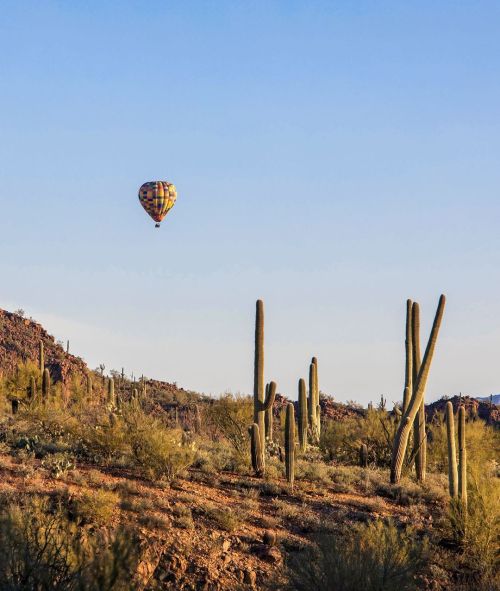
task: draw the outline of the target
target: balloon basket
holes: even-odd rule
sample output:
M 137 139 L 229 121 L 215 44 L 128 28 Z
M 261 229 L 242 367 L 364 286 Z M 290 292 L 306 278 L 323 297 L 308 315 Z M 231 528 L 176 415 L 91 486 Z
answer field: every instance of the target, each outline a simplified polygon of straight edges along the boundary
M 156 223 L 155 226 L 155 228 L 160 228 L 160 223 Z

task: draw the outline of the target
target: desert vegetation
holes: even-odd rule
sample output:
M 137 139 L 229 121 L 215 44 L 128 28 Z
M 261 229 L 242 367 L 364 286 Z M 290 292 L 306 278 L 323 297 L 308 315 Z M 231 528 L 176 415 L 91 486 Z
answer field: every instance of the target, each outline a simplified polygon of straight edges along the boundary
M 384 398 L 365 409 L 338 404 L 320 391 L 321 360 L 314 357 L 297 370 L 297 403 L 280 394 L 278 377 L 266 383 L 264 345 L 264 302 L 256 304 L 253 396 L 226 394 L 213 399 L 145 378 L 129 378 L 124 371 L 105 374 L 103 366 L 93 372 L 21 316 L 3 314 L 1 338 L 5 352 L 0 389 L 0 588 L 13 590 L 232 589 L 403 590 L 498 589 L 500 504 L 498 411 L 494 405 L 457 397 L 428 410 L 425 404 L 425 390 L 444 315 L 445 299 L 441 297 L 422 359 L 420 353 L 420 310 L 417 303 L 408 300 L 405 339 L 405 372 L 401 402 L 389 411 Z

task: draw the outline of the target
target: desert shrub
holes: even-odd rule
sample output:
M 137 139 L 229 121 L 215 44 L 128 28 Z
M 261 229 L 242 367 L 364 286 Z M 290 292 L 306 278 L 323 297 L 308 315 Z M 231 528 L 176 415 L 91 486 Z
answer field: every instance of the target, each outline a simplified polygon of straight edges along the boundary
M 234 531 L 238 527 L 241 522 L 241 514 L 238 516 L 232 509 L 228 508 L 222 508 L 217 507 L 208 509 L 206 513 L 209 518 L 216 523 L 219 528 L 229 532 Z
M 468 476 L 468 505 L 466 511 L 459 499 L 450 500 L 448 515 L 448 531 L 460 549 L 460 554 L 458 562 L 460 570 L 467 573 L 467 578 L 477 585 L 496 579 L 497 584 L 500 583 L 500 554 L 498 549 L 500 545 L 500 483 L 494 472 L 494 466 L 490 465 L 480 470 L 476 467 L 472 466 Z
M 157 479 L 163 479 L 170 481 L 193 463 L 196 456 L 193 443 L 185 443 L 182 431 L 165 428 L 157 419 L 136 410 L 124 416 L 127 427 L 127 432 L 126 436 L 131 448 L 133 460 L 148 478 Z
M 248 456 L 249 445 L 248 428 L 253 421 L 253 402 L 251 397 L 238 397 L 230 394 L 226 394 L 213 402 L 206 410 L 205 417 L 207 424 L 207 431 L 211 433 L 212 439 L 216 440 L 222 438 L 228 441 L 239 456 Z
M 324 483 L 330 483 L 331 481 L 332 468 L 321 462 L 317 463 L 309 462 L 302 460 L 298 460 L 296 463 L 296 478 L 300 480 L 301 479 L 313 482 Z
M 76 517 L 84 523 L 89 524 L 105 525 L 109 523 L 115 508 L 119 500 L 118 495 L 114 492 L 98 489 L 83 492 L 81 496 L 74 500 L 73 509 Z
M 392 450 L 392 444 L 397 426 L 396 422 L 387 412 L 379 410 L 368 410 L 365 416 L 360 416 L 342 421 L 327 421 L 322 430 L 320 448 L 328 461 L 334 460 L 342 463 L 353 464 L 359 464 L 359 449 L 362 442 L 368 446 L 369 462 L 379 466 L 386 466 L 390 465 Z
M 335 535 L 317 535 L 315 548 L 292 557 L 289 562 L 290 584 L 292 589 L 304 591 L 358 591 L 362 589 L 368 591 L 408 591 L 416 588 L 415 575 L 424 563 L 427 550 L 427 543 L 416 538 L 412 529 L 400 530 L 391 522 L 376 521 L 368 525 L 357 525 L 343 536 Z
M 41 386 L 41 381 L 39 368 L 36 363 L 29 361 L 25 363 L 19 363 L 14 373 L 6 376 L 0 380 L 0 394 L 6 399 L 16 398 L 22 400 L 26 400 L 28 397 L 28 390 L 32 376 L 34 377 L 39 389 Z
M 33 589 L 40 591 L 131 591 L 135 586 L 131 579 L 138 561 L 134 536 L 124 530 L 112 531 L 106 540 L 91 536 L 74 522 L 70 521 L 65 512 L 60 508 L 53 510 L 43 503 L 31 503 L 30 505 L 5 507 L 0 513 L 0 588 L 11 591 L 25 591 Z
M 468 465 L 482 466 L 487 464 L 492 461 L 497 461 L 500 456 L 500 430 L 493 428 L 481 420 L 475 421 L 467 421 L 465 427 L 465 436 L 467 447 Z M 446 472 L 448 463 L 447 438 L 446 425 L 439 415 L 429 425 L 429 430 L 427 452 L 427 458 L 429 469 L 438 472 Z

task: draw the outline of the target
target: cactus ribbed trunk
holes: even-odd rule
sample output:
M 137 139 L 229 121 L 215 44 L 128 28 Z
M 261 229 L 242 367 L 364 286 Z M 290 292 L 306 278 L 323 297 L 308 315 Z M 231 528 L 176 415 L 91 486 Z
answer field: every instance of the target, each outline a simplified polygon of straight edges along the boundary
M 288 403 L 286 411 L 285 430 L 285 462 L 286 478 L 293 490 L 295 471 L 295 419 L 294 406 L 292 403 Z
M 321 409 L 319 399 L 319 389 L 318 370 L 318 366 L 317 357 L 312 357 L 312 363 L 314 367 L 313 371 L 314 381 L 315 402 L 316 406 L 315 418 L 316 422 L 316 428 L 315 426 L 317 440 L 319 441 L 321 434 Z
M 92 378 L 89 374 L 87 377 L 87 395 L 90 401 L 91 397 L 92 399 L 93 391 L 93 385 Z
M 39 363 L 40 375 L 44 376 L 43 375 L 45 367 L 44 350 L 44 346 L 43 341 L 40 340 L 39 345 Z
M 412 330 L 413 326 L 412 317 L 412 311 L 413 303 L 409 298 L 407 301 L 406 324 L 405 349 L 406 356 L 405 369 L 405 386 L 404 390 L 402 414 L 404 415 L 408 407 L 410 400 L 414 381 L 416 381 L 414 373 L 413 358 L 413 341 Z
M 367 467 L 368 465 L 368 449 L 366 444 L 361 444 L 360 449 L 359 455 L 360 465 L 362 467 Z
M 467 460 L 466 453 L 465 430 L 465 407 L 460 405 L 458 413 L 458 441 L 459 453 L 458 476 L 458 494 L 465 508 L 467 507 Z
M 315 370 L 314 365 L 312 362 L 309 367 L 309 391 L 308 410 L 309 426 L 314 437 L 316 425 L 316 411 L 315 388 L 314 380 L 315 376 Z
M 307 444 L 308 416 L 306 387 L 305 380 L 300 378 L 298 388 L 299 392 L 298 401 L 298 427 L 299 443 L 301 451 L 305 451 Z
M 255 338 L 254 369 L 254 422 L 259 426 L 259 433 L 261 440 L 261 449 L 263 454 L 265 443 L 265 413 L 262 407 L 265 395 L 264 368 L 264 306 L 262 300 L 257 300 L 256 305 Z
M 261 445 L 261 440 L 259 431 L 259 427 L 257 423 L 253 423 L 250 428 L 251 448 L 251 457 L 252 467 L 254 471 L 257 476 L 261 476 L 264 472 L 264 466 L 262 462 L 263 455 Z
M 446 406 L 446 423 L 447 431 L 448 453 L 448 465 L 449 487 L 449 493 L 452 498 L 456 497 L 458 493 L 458 474 L 456 456 L 455 434 L 454 427 L 453 405 L 449 400 Z
M 408 440 L 413 422 L 421 404 L 429 373 L 445 306 L 446 297 L 441 295 L 431 331 L 422 363 L 420 369 L 412 398 L 406 411 L 398 427 L 395 438 L 391 463 L 391 470 L 390 479 L 392 483 L 397 483 L 400 481 Z
M 33 375 L 30 379 L 29 393 L 29 397 L 31 401 L 35 401 L 37 393 L 36 390 L 36 381 Z
M 425 423 L 425 390 L 422 395 L 422 400 L 417 414 L 414 420 L 413 429 L 413 455 L 415 459 L 416 479 L 421 482 L 425 481 L 426 469 L 426 453 L 427 447 Z M 412 346 L 413 368 L 413 383 L 416 384 L 418 374 L 421 364 L 420 337 L 420 313 L 419 304 L 414 302 L 412 306 Z
M 51 382 L 49 370 L 47 368 L 43 370 L 42 381 L 42 398 L 44 402 L 46 402 L 50 396 Z

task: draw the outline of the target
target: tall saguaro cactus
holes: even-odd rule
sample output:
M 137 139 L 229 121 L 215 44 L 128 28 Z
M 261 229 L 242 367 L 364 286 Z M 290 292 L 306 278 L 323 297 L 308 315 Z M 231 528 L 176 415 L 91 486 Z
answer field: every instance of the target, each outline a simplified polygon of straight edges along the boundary
M 458 412 L 458 444 L 459 452 L 458 475 L 458 494 L 465 508 L 467 507 L 467 461 L 466 452 L 465 429 L 465 407 L 460 405 Z
M 319 396 L 319 390 L 318 367 L 318 362 L 316 357 L 312 357 L 312 363 L 314 367 L 314 387 L 315 393 L 316 411 L 315 415 L 316 419 L 316 435 L 319 442 L 321 432 L 321 410 Z
M 46 367 L 43 372 L 42 379 L 42 398 L 44 402 L 48 402 L 47 401 L 50 395 L 51 383 L 50 375 L 49 371 Z
M 421 482 L 425 481 L 426 469 L 426 456 L 427 446 L 425 424 L 425 390 L 424 390 L 419 408 L 413 424 L 413 454 L 415 458 L 416 479 Z M 418 302 L 414 302 L 412 306 L 412 346 L 413 368 L 413 375 L 412 382 L 416 385 L 421 364 L 420 339 L 420 311 Z
M 407 301 L 406 324 L 405 349 L 406 354 L 405 359 L 405 384 L 403 400 L 403 406 L 402 410 L 403 416 L 407 409 L 410 401 L 412 391 L 412 386 L 414 373 L 413 370 L 413 351 L 412 322 L 412 302 L 409 298 Z
M 92 378 L 90 374 L 88 374 L 87 377 L 87 395 L 90 401 L 92 399 L 93 391 L 93 385 Z
M 444 295 L 441 295 L 431 331 L 424 356 L 410 402 L 398 427 L 394 442 L 391 464 L 391 471 L 390 478 L 392 483 L 397 483 L 400 481 L 408 440 L 413 422 L 421 404 L 427 381 L 441 323 L 444 311 L 446 299 Z
M 264 305 L 262 300 L 257 300 L 256 305 L 255 338 L 254 367 L 254 422 L 259 426 L 259 433 L 261 440 L 261 448 L 264 449 L 265 441 L 265 409 L 262 407 L 265 400 L 264 363 Z
M 285 464 L 286 478 L 293 490 L 295 471 L 295 420 L 294 405 L 288 402 L 286 410 L 285 431 Z
M 31 401 L 35 401 L 37 393 L 36 388 L 36 381 L 33 375 L 30 379 L 29 394 L 29 398 Z
M 265 411 L 265 439 L 273 442 L 273 431 L 274 425 L 273 408 L 271 404 Z M 269 393 L 270 383 L 267 383 L 265 390 L 265 399 L 267 400 L 269 397 Z
M 44 376 L 43 375 L 45 367 L 44 350 L 44 345 L 42 340 L 40 340 L 39 343 L 39 361 L 40 375 Z
M 315 364 L 311 361 L 309 368 L 309 394 L 308 409 L 309 425 L 314 438 L 315 435 L 316 423 L 316 407 L 317 407 L 315 395 Z
M 446 406 L 446 424 L 447 430 L 448 452 L 448 465 L 449 487 L 449 493 L 452 498 L 456 497 L 458 493 L 458 474 L 456 456 L 455 434 L 454 427 L 453 405 L 449 400 Z
M 307 397 L 305 380 L 301 378 L 298 385 L 298 429 L 299 443 L 301 451 L 305 451 L 307 444 L 308 415 L 307 402 Z

